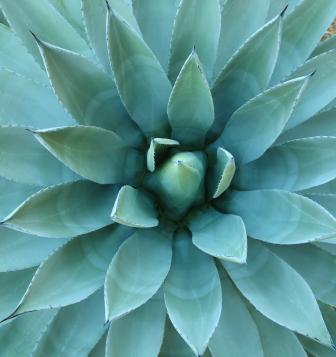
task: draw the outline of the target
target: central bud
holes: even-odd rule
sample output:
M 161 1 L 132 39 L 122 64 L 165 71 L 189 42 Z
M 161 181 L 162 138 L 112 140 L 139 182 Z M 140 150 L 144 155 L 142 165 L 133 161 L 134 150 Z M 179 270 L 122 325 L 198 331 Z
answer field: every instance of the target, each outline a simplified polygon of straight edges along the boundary
M 155 193 L 160 204 L 164 214 L 169 218 L 176 221 L 181 219 L 188 211 L 191 207 L 202 204 L 205 199 L 205 176 L 207 164 L 207 156 L 202 152 L 197 151 L 193 152 L 179 152 L 174 154 L 158 167 L 153 173 L 147 175 L 145 182 L 145 187 Z

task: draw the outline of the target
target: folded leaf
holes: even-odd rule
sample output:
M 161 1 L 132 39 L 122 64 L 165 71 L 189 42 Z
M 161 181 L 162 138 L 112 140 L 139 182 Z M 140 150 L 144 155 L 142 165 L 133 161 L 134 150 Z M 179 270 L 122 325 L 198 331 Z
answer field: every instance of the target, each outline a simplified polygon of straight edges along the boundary
M 303 0 L 284 21 L 283 33 L 278 61 L 272 79 L 272 83 L 276 84 L 298 67 L 303 64 L 319 42 L 322 36 L 330 24 L 334 19 L 336 11 L 336 2 L 328 0 Z
M 112 357 L 116 356 L 121 357 L 139 356 L 144 357 L 157 357 L 160 349 L 163 338 L 166 315 L 166 312 L 163 300 L 154 297 L 142 306 L 117 320 L 111 322 L 107 339 L 106 350 L 106 357 Z
M 127 226 L 139 228 L 149 228 L 157 226 L 159 225 L 158 216 L 158 212 L 152 197 L 146 192 L 142 190 L 136 189 L 130 186 L 123 186 L 120 190 L 114 204 L 111 215 L 111 219 L 116 222 Z
M 301 276 L 285 262 L 272 253 L 265 247 L 261 243 L 250 240 L 249 245 L 247 265 L 238 265 L 221 261 L 233 281 L 241 292 L 257 310 L 270 319 L 282 326 L 311 338 L 325 345 L 331 346 L 331 339 L 320 312 L 318 305 L 310 288 Z
M 26 200 L 4 220 L 3 224 L 20 231 L 50 238 L 59 238 L 72 237 L 94 231 L 112 223 L 109 215 L 111 208 L 111 202 L 113 203 L 117 194 L 117 188 L 109 185 L 104 186 L 85 181 L 77 181 L 72 183 L 56 185 L 40 191 Z
M 162 67 L 151 50 L 139 35 L 118 15 L 110 9 L 108 20 L 108 41 L 109 55 L 119 94 L 126 108 L 133 119 L 148 137 L 165 137 L 168 130 L 168 123 L 166 109 L 171 89 L 171 85 Z
M 238 292 L 228 278 L 226 278 L 221 281 L 222 285 L 223 299 L 221 318 L 213 336 L 210 341 L 209 347 L 213 357 L 244 357 L 248 356 L 259 357 L 264 357 L 263 349 L 261 343 L 259 334 L 256 326 L 246 306 Z
M 172 137 L 180 142 L 181 144 L 199 147 L 203 145 L 205 136 L 207 132 L 214 120 L 214 107 L 210 90 L 201 63 L 194 49 L 184 64 L 176 80 L 169 101 L 167 110 L 170 125 L 172 128 Z
M 290 191 L 299 191 L 323 184 L 330 181 L 336 177 L 336 167 L 332 164 L 336 159 L 336 137 L 313 137 L 294 140 L 272 147 L 258 160 L 241 167 L 234 179 L 234 187 L 241 189 L 282 189 Z
M 21 183 L 39 186 L 43 186 L 72 181 L 78 179 L 78 176 L 56 159 L 42 146 L 38 143 L 30 132 L 21 127 L 0 127 L 0 175 L 10 180 Z
M 282 24 L 282 15 L 269 22 L 251 36 L 226 64 L 216 79 L 213 85 L 212 91 L 215 108 L 215 122 L 208 135 L 209 139 L 213 139 L 219 136 L 233 112 L 249 100 L 265 90 L 268 85 L 277 59 L 281 36 Z
M 192 215 L 189 221 L 188 225 L 192 233 L 192 240 L 195 245 L 204 252 L 220 259 L 222 259 L 237 263 L 246 263 L 247 247 L 247 238 L 244 224 L 241 218 L 235 215 L 223 214 L 213 209 L 209 208 L 203 211 L 199 211 Z
M 204 353 L 211 337 L 218 323 L 220 317 L 222 301 L 222 296 L 219 276 L 214 262 L 212 257 L 203 253 L 192 244 L 188 231 L 179 231 L 176 235 L 174 243 L 174 254 L 171 269 L 164 285 L 164 293 L 167 310 L 171 321 L 181 336 L 192 349 L 196 355 L 200 355 Z
M 75 172 L 83 177 L 95 182 L 102 184 L 108 184 L 134 181 L 141 172 L 145 170 L 143 155 L 137 150 L 127 146 L 123 139 L 115 133 L 111 131 L 97 127 L 89 126 L 75 126 L 71 127 L 65 127 L 36 131 L 34 133 L 39 142 L 58 159 Z
M 122 316 L 141 306 L 149 300 L 159 289 L 166 277 L 170 268 L 172 256 L 172 249 L 170 237 L 164 232 L 158 229 L 152 230 L 138 231 L 122 245 L 112 260 L 106 276 L 105 285 L 105 302 L 106 320 L 113 320 Z
M 215 203 L 218 208 L 224 212 L 238 215 L 243 219 L 246 229 L 248 235 L 256 239 L 275 244 L 298 244 L 330 238 L 334 236 L 336 232 L 336 218 L 322 207 L 311 200 L 305 197 L 289 192 L 278 190 L 257 190 L 255 191 L 234 191 L 225 197 L 221 198 Z
M 310 77 L 305 77 L 286 82 L 267 91 L 252 99 L 234 113 L 228 122 L 223 132 L 214 145 L 223 146 L 232 153 L 238 165 L 242 165 L 259 158 L 273 143 L 282 132 L 294 109 L 297 102 L 305 88 Z
M 152 172 L 154 172 L 157 165 L 160 161 L 169 151 L 172 147 L 180 145 L 179 144 L 179 142 L 175 140 L 162 138 L 152 138 L 151 141 L 150 146 L 147 152 L 147 169 Z

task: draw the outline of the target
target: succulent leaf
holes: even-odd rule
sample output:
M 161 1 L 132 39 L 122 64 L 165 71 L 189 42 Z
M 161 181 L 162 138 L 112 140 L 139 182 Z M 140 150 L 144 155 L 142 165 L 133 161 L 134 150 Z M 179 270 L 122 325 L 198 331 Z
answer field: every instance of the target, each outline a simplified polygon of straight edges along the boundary
M 327 194 L 315 193 L 304 192 L 304 195 L 309 198 L 313 200 L 329 211 L 335 218 L 336 216 L 336 205 L 335 207 L 336 199 L 336 194 L 331 193 Z
M 135 17 L 133 12 L 132 5 L 133 0 L 107 0 L 108 7 L 112 10 L 111 11 L 115 12 L 120 15 L 125 22 L 132 27 L 133 30 L 140 34 L 141 34 L 140 28 L 138 23 Z
M 107 336 L 107 332 L 105 332 L 102 336 L 98 342 L 89 354 L 88 357 L 105 357 L 106 342 Z
M 290 14 L 295 8 L 298 4 L 299 4 L 304 0 L 270 0 L 269 8 L 268 13 L 268 19 L 271 19 L 278 15 L 286 6 L 288 7 L 286 11 L 286 15 Z
M 312 58 L 327 52 L 336 49 L 336 35 L 334 35 L 324 41 L 319 43 L 316 47 L 312 54 L 311 53 L 311 58 Z

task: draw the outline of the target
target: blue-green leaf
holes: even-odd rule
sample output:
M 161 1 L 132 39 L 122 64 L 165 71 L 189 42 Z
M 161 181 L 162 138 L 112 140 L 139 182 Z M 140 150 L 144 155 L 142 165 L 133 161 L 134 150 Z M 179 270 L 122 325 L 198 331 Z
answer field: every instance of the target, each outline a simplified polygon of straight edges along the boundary
M 141 33 L 139 27 L 138 23 L 134 15 L 132 5 L 133 0 L 107 0 L 108 4 L 112 11 L 113 11 L 120 15 L 120 16 L 127 24 L 131 26 L 133 30 L 140 34 Z
M 287 6 L 286 15 L 287 15 L 292 12 L 299 3 L 303 1 L 304 0 L 270 0 L 269 8 L 268 13 L 268 19 L 271 19 L 278 14 Z
M 118 90 L 121 98 L 126 108 L 133 119 L 148 137 L 165 137 L 168 131 L 168 123 L 166 109 L 171 89 L 171 85 L 162 67 L 151 50 L 139 35 L 117 14 L 111 10 L 108 17 L 108 46 L 110 59 Z
M 117 194 L 117 188 L 109 185 L 100 185 L 83 180 L 65 184 L 56 185 L 40 191 L 23 202 L 18 208 L 5 218 L 3 224 L 17 230 L 43 237 L 54 238 L 61 238 L 72 237 L 91 232 L 108 225 L 112 223 L 109 214 L 113 203 Z
M 167 110 L 170 125 L 172 128 L 172 137 L 177 140 L 182 144 L 187 145 L 192 145 L 198 147 L 203 145 L 205 136 L 207 132 L 214 120 L 214 106 L 210 90 L 201 63 L 194 49 L 184 64 L 176 80 L 169 101 Z
M 213 258 L 197 249 L 192 243 L 191 238 L 189 233 L 185 231 L 179 231 L 176 235 L 174 243 L 174 254 L 171 269 L 164 285 L 165 302 L 170 319 L 181 336 L 192 349 L 196 355 L 200 355 L 204 353 L 211 337 L 212 336 L 220 318 L 222 302 L 222 296 L 219 276 Z
M 238 215 L 242 218 L 246 227 L 247 234 L 252 237 L 267 242 L 277 244 L 298 244 L 330 238 L 336 234 L 336 218 L 322 207 L 311 200 L 305 197 L 289 192 L 278 190 L 258 190 L 254 191 L 234 191 L 216 202 L 216 206 L 225 213 L 230 213 Z
M 320 312 L 318 305 L 310 288 L 303 278 L 292 268 L 260 243 L 250 239 L 249 244 L 247 264 L 239 266 L 235 264 L 221 261 L 227 271 L 235 284 L 241 292 L 250 302 L 259 311 L 268 318 L 282 326 L 311 338 L 325 345 L 331 346 L 331 339 Z
M 141 306 L 151 298 L 158 291 L 165 279 L 170 268 L 172 256 L 172 249 L 171 240 L 167 233 L 158 229 L 138 231 L 124 243 L 122 245 L 112 260 L 106 276 L 105 285 L 105 302 L 106 320 L 113 320 L 122 316 Z
M 105 357 L 106 343 L 107 336 L 107 332 L 105 332 L 102 336 L 98 342 L 89 354 L 88 357 Z
M 312 54 L 311 53 L 311 58 L 315 57 L 323 53 L 327 52 L 331 50 L 335 50 L 336 48 L 336 35 L 334 35 L 329 38 L 325 40 L 320 42 L 316 47 Z
M 218 0 L 182 0 L 179 7 L 175 20 L 171 43 L 171 54 L 169 64 L 169 76 L 172 82 L 174 82 L 184 63 L 191 52 L 193 47 L 195 47 L 208 79 L 211 79 L 213 67 L 215 63 L 221 25 L 220 8 Z

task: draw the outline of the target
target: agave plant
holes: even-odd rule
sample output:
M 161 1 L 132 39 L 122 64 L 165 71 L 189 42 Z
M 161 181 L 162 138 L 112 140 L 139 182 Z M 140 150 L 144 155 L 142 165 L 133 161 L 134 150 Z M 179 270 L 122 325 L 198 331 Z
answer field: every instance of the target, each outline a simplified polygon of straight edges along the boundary
M 0 0 L 3 23 L 0 28 L 0 321 L 0 356 L 181 357 L 203 356 L 224 357 L 327 357 L 335 355 L 333 341 L 336 337 L 336 171 L 336 38 L 318 43 L 336 14 L 336 0 L 291 0 L 259 0 L 19 0 Z

